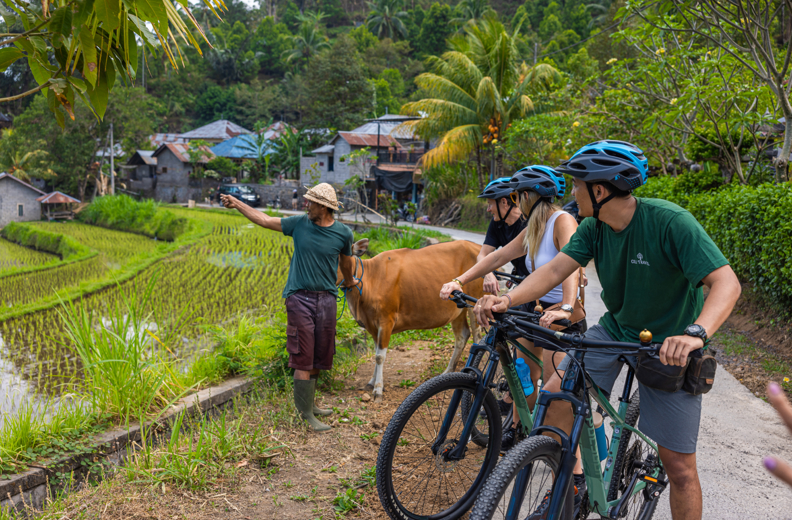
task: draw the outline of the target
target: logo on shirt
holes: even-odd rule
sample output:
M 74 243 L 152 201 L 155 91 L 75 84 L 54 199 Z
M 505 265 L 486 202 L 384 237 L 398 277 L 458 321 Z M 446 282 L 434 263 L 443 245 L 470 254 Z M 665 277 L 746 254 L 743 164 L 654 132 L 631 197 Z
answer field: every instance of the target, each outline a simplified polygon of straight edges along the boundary
M 640 253 L 637 254 L 637 259 L 632 259 L 631 262 L 633 264 L 638 264 L 642 265 L 651 266 L 650 265 L 647 261 L 643 260 L 643 255 Z

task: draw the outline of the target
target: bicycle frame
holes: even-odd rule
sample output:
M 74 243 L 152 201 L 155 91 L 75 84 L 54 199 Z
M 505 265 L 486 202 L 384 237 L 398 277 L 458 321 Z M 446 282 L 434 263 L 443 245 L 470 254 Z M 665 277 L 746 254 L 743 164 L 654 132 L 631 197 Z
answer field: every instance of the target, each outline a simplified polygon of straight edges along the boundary
M 564 375 L 560 393 L 540 393 L 535 410 L 535 425 L 530 436 L 548 432 L 558 436 L 564 449 L 559 472 L 553 487 L 547 518 L 552 519 L 559 518 L 564 497 L 569 488 L 576 459 L 574 447 L 580 445 L 581 457 L 592 511 L 605 518 L 617 517 L 627 500 L 650 486 L 666 486 L 659 478 L 660 465 L 649 475 L 643 475 L 640 479 L 634 478 L 630 485 L 631 489 L 616 500 L 607 501 L 608 488 L 614 468 L 613 463 L 619 447 L 623 431 L 627 429 L 639 436 L 657 453 L 657 446 L 641 432 L 625 422 L 634 375 L 630 366 L 617 412 L 613 407 L 606 396 L 577 363 L 570 363 Z M 589 396 L 602 408 L 612 421 L 614 430 L 609 449 L 604 473 L 600 461 Z M 543 425 L 547 408 L 552 401 L 566 401 L 572 405 L 574 417 L 573 426 L 569 435 L 559 428 Z M 520 484 L 525 487 L 525 476 L 530 468 L 526 468 L 516 481 L 515 486 Z M 575 358 L 583 364 L 584 352 L 575 352 Z M 508 511 L 505 519 L 511 519 L 513 512 Z M 589 393 L 585 391 L 587 381 L 590 386 Z
M 496 326 L 492 326 L 485 337 L 483 344 L 475 344 L 471 346 L 466 365 L 460 372 L 476 374 L 478 381 L 477 389 L 471 409 L 475 411 L 480 410 L 486 393 L 491 388 L 498 362 L 500 362 L 512 396 L 519 395 L 524 397 L 524 388 L 517 374 L 515 364 L 507 345 L 512 344 L 542 368 L 542 361 L 532 353 L 515 341 L 510 340 L 508 336 Z M 461 401 L 462 391 L 456 390 L 450 401 L 445 417 L 432 448 L 435 455 L 444 443 Z M 466 421 L 458 443 L 446 457 L 450 460 L 462 460 L 475 423 L 477 412 L 470 414 Z M 513 399 L 522 425 L 523 432 L 527 435 L 533 428 L 536 403 L 533 412 L 529 409 L 526 399 Z M 477 353 L 482 350 L 489 353 L 489 358 L 484 372 L 471 365 Z

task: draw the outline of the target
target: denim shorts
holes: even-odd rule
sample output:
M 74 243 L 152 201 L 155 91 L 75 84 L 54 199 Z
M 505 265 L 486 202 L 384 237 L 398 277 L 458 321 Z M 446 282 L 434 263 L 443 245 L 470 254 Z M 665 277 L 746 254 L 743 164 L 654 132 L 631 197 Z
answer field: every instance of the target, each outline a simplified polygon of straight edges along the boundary
M 681 390 L 671 393 L 646 387 L 638 382 L 640 401 L 640 415 L 638 429 L 662 447 L 680 453 L 695 453 L 701 416 L 702 395 L 694 396 Z M 617 349 L 592 349 L 585 354 L 584 363 L 587 372 L 603 391 L 610 393 L 623 365 L 612 352 Z M 588 329 L 584 336 L 590 339 L 606 341 L 614 341 L 601 325 L 597 324 Z M 566 370 L 570 360 L 566 356 L 559 366 L 559 370 Z M 634 368 L 636 361 L 635 356 L 627 359 Z

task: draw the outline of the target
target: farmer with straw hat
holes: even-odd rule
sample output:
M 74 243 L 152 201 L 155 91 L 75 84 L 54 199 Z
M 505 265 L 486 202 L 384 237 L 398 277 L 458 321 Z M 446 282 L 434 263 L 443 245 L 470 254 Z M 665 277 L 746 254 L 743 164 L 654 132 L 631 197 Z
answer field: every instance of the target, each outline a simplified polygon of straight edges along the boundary
M 304 196 L 309 202 L 306 214 L 284 218 L 276 218 L 254 209 L 231 196 L 220 195 L 225 207 L 236 209 L 255 224 L 293 237 L 294 251 L 286 284 L 283 293 L 287 311 L 287 351 L 289 355 L 289 367 L 294 368 L 294 397 L 296 407 L 303 419 L 317 432 L 329 431 L 331 427 L 319 421 L 316 416 L 329 416 L 333 411 L 319 408 L 314 403 L 316 384 L 320 370 L 331 370 L 335 351 L 337 276 L 339 264 L 347 286 L 353 285 L 352 231 L 345 225 L 335 220 L 333 212 L 339 209 L 335 189 L 326 182 L 309 189 Z

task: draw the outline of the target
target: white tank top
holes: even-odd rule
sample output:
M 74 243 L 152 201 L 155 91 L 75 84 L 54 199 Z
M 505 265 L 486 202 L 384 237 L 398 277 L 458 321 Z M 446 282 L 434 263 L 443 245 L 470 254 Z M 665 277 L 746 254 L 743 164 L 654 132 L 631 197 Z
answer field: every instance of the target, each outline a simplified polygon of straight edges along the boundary
M 537 269 L 554 259 L 559 252 L 556 247 L 554 241 L 554 225 L 557 218 L 566 212 L 558 211 L 551 215 L 547 222 L 544 233 L 540 242 L 534 263 L 535 268 Z M 562 301 L 563 297 L 562 285 L 559 284 L 539 300 L 550 303 L 558 303 Z M 529 273 L 533 272 L 531 258 L 529 253 L 525 261 L 527 269 Z

